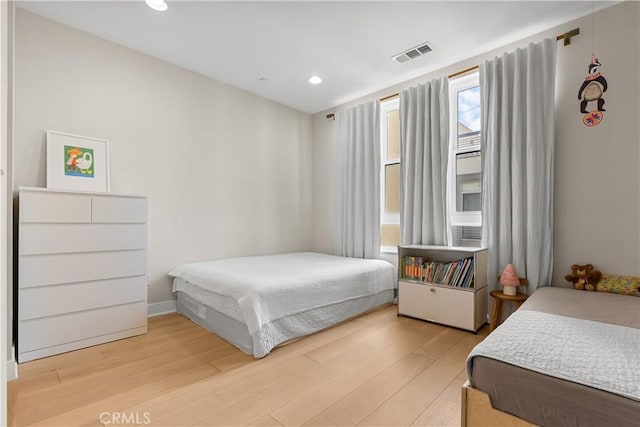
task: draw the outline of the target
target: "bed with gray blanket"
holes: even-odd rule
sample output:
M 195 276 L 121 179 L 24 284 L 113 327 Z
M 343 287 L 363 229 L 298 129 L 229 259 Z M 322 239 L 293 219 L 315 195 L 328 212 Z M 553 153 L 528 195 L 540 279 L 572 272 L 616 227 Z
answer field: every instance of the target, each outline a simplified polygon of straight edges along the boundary
M 492 407 L 538 425 L 587 426 L 638 426 L 640 422 L 640 298 L 599 292 L 576 291 L 572 289 L 547 287 L 537 290 L 523 305 L 471 352 L 467 361 L 467 372 L 471 386 L 490 395 Z

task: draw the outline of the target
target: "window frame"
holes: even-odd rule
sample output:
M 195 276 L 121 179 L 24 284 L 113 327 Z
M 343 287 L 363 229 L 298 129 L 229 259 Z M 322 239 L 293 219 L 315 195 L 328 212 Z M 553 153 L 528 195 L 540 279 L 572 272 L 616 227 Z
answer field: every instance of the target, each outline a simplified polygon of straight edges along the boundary
M 453 245 L 453 237 L 452 228 L 458 226 L 482 227 L 482 211 L 457 211 L 457 172 L 456 168 L 457 155 L 466 153 L 479 152 L 483 155 L 481 146 L 477 148 L 471 147 L 460 149 L 457 148 L 458 134 L 458 92 L 478 86 L 479 86 L 479 70 L 474 72 L 453 78 L 449 80 L 450 129 L 449 142 L 449 164 L 447 178 L 447 199 L 449 222 L 447 233 L 450 246 Z M 480 175 L 484 178 L 483 170 Z M 480 129 L 481 134 L 484 129 Z M 482 194 L 482 185 L 480 192 Z
M 381 151 L 380 190 L 380 228 L 383 225 L 400 225 L 400 212 L 391 214 L 385 211 L 386 205 L 386 183 L 385 166 L 397 164 L 402 168 L 401 163 L 401 155 L 396 159 L 387 159 L 388 145 L 388 127 L 387 114 L 392 111 L 399 110 L 399 96 L 391 99 L 380 102 L 380 145 Z M 381 253 L 397 253 L 397 247 L 393 246 L 384 246 L 381 241 L 380 248 Z

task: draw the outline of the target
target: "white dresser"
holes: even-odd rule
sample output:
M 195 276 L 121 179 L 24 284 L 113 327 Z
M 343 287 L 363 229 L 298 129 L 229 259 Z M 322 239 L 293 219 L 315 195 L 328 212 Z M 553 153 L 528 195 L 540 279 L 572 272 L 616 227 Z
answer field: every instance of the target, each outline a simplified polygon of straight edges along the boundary
M 88 193 L 21 187 L 19 194 L 18 299 L 18 363 L 144 333 L 147 329 L 147 197 L 106 193 Z

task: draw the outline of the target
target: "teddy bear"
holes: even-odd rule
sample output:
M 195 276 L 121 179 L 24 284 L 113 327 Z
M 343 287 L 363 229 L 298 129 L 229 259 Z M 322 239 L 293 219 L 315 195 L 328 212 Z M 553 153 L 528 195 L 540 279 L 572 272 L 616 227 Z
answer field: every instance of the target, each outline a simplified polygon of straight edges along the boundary
M 602 274 L 599 270 L 594 270 L 592 264 L 580 265 L 575 264 L 571 266 L 572 273 L 565 276 L 565 279 L 569 282 L 573 283 L 573 287 L 576 289 L 581 290 L 595 291 L 597 282 L 602 278 Z

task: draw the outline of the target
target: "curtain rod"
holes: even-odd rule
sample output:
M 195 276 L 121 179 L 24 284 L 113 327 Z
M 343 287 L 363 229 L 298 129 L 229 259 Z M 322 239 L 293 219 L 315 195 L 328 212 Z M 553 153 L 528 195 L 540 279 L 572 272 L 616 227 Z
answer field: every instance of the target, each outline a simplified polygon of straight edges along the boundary
M 569 31 L 556 37 L 556 41 L 563 40 L 564 40 L 563 46 L 564 45 L 565 46 L 570 45 L 571 38 L 580 34 L 580 30 L 579 28 L 575 28 L 575 29 Z
M 397 97 L 399 97 L 399 93 L 395 93 L 381 98 L 380 97 L 379 101 L 384 101 Z
M 447 77 L 450 79 L 469 73 L 479 69 L 479 67 L 480 66 L 476 65 L 474 66 L 473 66 L 450 75 Z
M 564 41 L 564 46 L 570 45 L 571 38 L 576 36 L 580 34 L 580 28 L 575 28 L 563 34 L 558 35 L 556 38 L 557 41 L 562 40 Z M 480 67 L 476 65 L 476 66 L 471 67 L 452 74 L 448 76 L 449 79 L 454 78 L 476 70 Z M 399 96 L 398 92 L 379 99 L 383 101 Z M 335 119 L 335 113 L 330 113 L 326 115 L 326 119 Z
M 452 74 L 448 76 L 449 79 L 457 77 L 471 72 L 476 70 L 480 67 L 476 65 Z M 394 98 L 399 96 L 399 93 L 394 93 L 383 97 L 379 99 L 381 102 L 387 100 Z M 328 119 L 335 119 L 335 115 L 334 113 L 330 113 L 326 115 L 327 120 Z
M 385 101 L 399 96 L 399 93 L 395 93 L 386 96 L 379 99 L 380 102 Z M 335 114 L 333 113 L 329 113 L 331 114 L 327 114 L 326 117 L 328 119 L 335 119 Z

